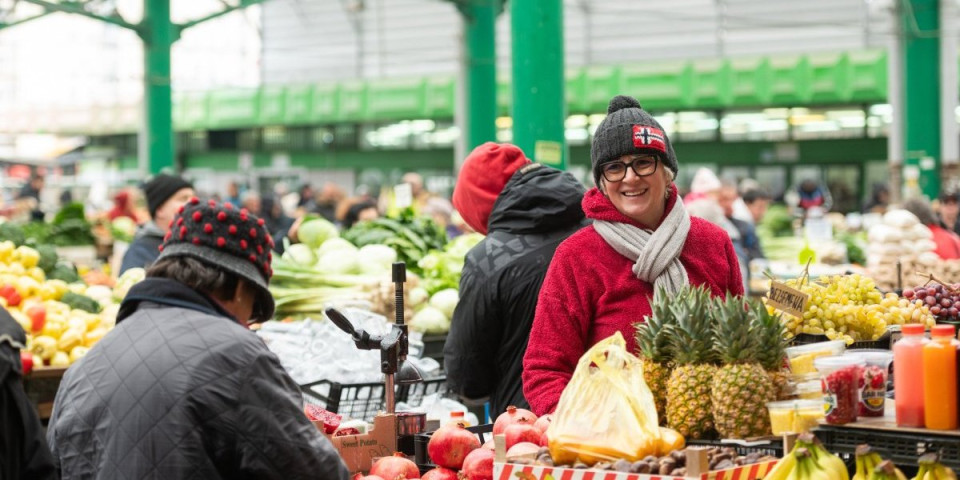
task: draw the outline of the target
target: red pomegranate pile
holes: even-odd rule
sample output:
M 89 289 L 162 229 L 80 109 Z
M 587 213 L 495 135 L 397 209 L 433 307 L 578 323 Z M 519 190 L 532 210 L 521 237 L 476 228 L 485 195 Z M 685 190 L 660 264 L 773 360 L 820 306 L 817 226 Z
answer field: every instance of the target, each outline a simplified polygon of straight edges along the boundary
M 414 462 L 408 459 L 403 453 L 397 452 L 393 456 L 383 457 L 376 461 L 372 466 L 368 476 L 363 480 L 377 480 L 371 477 L 377 477 L 383 480 L 395 480 L 420 479 L 420 474 L 419 469 Z

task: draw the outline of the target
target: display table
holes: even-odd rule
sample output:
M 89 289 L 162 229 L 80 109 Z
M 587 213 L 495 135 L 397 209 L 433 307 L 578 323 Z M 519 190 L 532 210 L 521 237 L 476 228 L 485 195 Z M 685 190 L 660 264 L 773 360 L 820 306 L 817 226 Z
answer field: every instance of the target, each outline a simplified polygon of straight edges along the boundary
M 868 444 L 875 448 L 884 457 L 899 465 L 915 465 L 919 456 L 925 453 L 940 453 L 943 464 L 955 469 L 960 469 L 960 430 L 943 431 L 920 428 L 897 428 L 894 403 L 888 399 L 884 417 L 862 418 L 857 422 L 844 425 L 832 425 L 822 424 L 813 431 L 828 450 L 836 454 L 848 454 L 853 455 L 858 445 Z
M 43 367 L 41 368 L 35 368 L 27 375 L 23 379 L 25 391 L 32 404 L 36 407 L 39 415 L 42 420 L 47 420 L 51 416 L 55 396 L 67 367 Z

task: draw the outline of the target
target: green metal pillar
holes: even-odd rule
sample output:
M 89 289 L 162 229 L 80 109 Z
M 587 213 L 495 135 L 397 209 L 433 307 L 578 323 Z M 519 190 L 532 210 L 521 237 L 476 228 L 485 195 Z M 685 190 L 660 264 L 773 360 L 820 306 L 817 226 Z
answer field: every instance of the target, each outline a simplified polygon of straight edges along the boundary
M 141 131 L 145 138 L 140 151 L 146 154 L 147 171 L 152 174 L 174 167 L 174 140 L 172 116 L 171 69 L 171 47 L 176 38 L 177 26 L 170 21 L 170 0 L 145 0 L 144 16 L 140 30 L 144 46 L 144 110 L 145 125 Z
M 465 32 L 465 90 L 467 111 L 466 126 L 466 150 L 470 151 L 477 146 L 489 141 L 496 141 L 497 93 L 495 39 L 495 21 L 502 7 L 502 0 L 473 0 L 462 6 L 460 10 L 464 20 Z
M 566 144 L 564 123 L 566 116 L 564 61 L 563 13 L 562 0 L 511 0 L 513 103 L 513 139 L 515 144 L 536 161 L 562 169 L 566 169 L 568 153 Z
M 904 142 L 904 169 L 903 176 L 907 190 L 922 194 L 932 199 L 940 194 L 941 140 L 940 89 L 940 49 L 938 32 L 939 26 L 939 0 L 904 0 L 900 6 L 902 29 L 903 78 Z

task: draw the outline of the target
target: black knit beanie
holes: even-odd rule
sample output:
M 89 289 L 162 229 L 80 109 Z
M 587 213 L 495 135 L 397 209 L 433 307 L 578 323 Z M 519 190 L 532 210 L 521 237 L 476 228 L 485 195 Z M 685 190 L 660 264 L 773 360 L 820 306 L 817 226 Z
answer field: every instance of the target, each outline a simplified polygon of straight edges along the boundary
M 595 184 L 599 185 L 601 174 L 600 165 L 627 154 L 646 153 L 658 155 L 665 166 L 676 176 L 678 169 L 677 159 L 669 139 L 660 124 L 644 110 L 635 98 L 619 94 L 611 100 L 608 107 L 608 114 L 600 124 L 595 132 L 591 149 L 591 161 Z
M 180 190 L 186 188 L 193 188 L 192 184 L 180 177 L 166 174 L 159 174 L 154 177 L 143 186 L 143 190 L 147 201 L 148 209 L 151 219 L 155 216 L 156 211 L 170 198 Z
M 275 303 L 268 289 L 268 284 L 273 272 L 271 265 L 274 241 L 266 229 L 264 220 L 250 213 L 244 208 L 239 209 L 227 202 L 220 204 L 213 200 L 203 202 L 194 196 L 181 208 L 170 224 L 170 230 L 164 238 L 158 259 L 176 256 L 188 256 L 241 277 L 253 286 L 257 291 L 252 318 L 261 321 L 269 320 L 274 315 Z

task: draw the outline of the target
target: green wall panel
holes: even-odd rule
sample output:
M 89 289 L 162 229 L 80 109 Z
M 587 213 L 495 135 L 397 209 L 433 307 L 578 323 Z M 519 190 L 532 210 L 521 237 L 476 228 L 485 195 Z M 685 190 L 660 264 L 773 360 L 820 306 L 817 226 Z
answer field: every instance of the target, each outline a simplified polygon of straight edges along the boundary
M 615 95 L 622 93 L 621 88 L 621 69 L 617 66 L 597 66 L 585 68 L 584 77 L 585 87 L 585 106 L 589 112 L 596 113 L 606 112 L 610 101 Z
M 575 69 L 573 70 L 567 70 L 565 74 L 565 94 L 568 114 L 588 113 L 586 98 L 586 79 L 582 69 Z
M 887 94 L 887 75 L 888 59 L 885 51 L 862 51 L 860 52 L 850 52 L 848 56 L 850 64 L 850 92 L 852 101 L 879 102 L 885 101 Z
M 752 59 L 735 59 L 730 61 L 730 91 L 727 97 L 733 106 L 745 106 L 762 105 L 768 103 L 770 98 L 770 64 L 767 58 L 754 58 Z
M 453 149 L 446 148 L 442 149 L 409 151 L 359 151 L 353 150 L 310 153 L 290 153 L 291 165 L 297 167 L 305 167 L 311 169 L 355 168 L 360 169 L 364 168 L 414 170 L 441 169 L 452 170 L 454 165 L 454 156 Z
M 313 105 L 313 88 L 310 86 L 291 86 L 286 88 L 285 101 L 285 123 L 293 125 L 297 125 L 309 123 L 311 119 L 311 113 Z
M 700 60 L 693 62 L 691 78 L 691 95 L 692 103 L 699 108 L 719 108 L 730 104 L 730 87 L 731 73 L 729 60 Z
M 456 80 L 451 77 L 431 77 L 426 80 L 425 85 L 424 102 L 425 104 L 424 115 L 430 118 L 452 118 L 454 114 L 454 103 L 456 92 Z
M 223 90 L 210 92 L 208 120 L 210 128 L 221 128 L 255 126 L 259 116 L 259 100 L 260 94 L 259 90 Z
M 365 115 L 367 111 L 367 97 L 368 85 L 364 82 L 360 81 L 344 82 L 340 86 L 337 105 L 338 105 L 337 120 L 348 122 L 355 121 L 362 121 L 368 119 Z
M 809 83 L 809 64 L 806 57 L 799 56 L 793 57 L 772 57 L 769 62 L 770 75 L 769 94 L 770 103 L 782 105 L 788 105 L 803 104 L 809 102 L 810 96 Z
M 498 115 L 503 116 L 507 116 L 511 115 L 512 95 L 512 91 L 511 84 L 509 79 L 500 78 L 497 82 L 497 99 L 496 97 Z
M 176 128 L 186 130 L 202 129 L 209 124 L 208 111 L 208 100 L 209 94 L 205 92 L 195 92 L 181 95 L 175 100 L 174 115 L 174 123 Z
M 328 85 L 318 85 L 313 88 L 312 97 L 312 106 L 310 114 L 311 120 L 318 123 L 331 123 L 338 120 L 338 97 L 339 89 L 336 84 L 330 84 Z
M 849 78 L 850 66 L 847 54 L 814 54 L 808 56 L 810 67 L 810 100 L 815 103 L 831 103 L 848 101 L 850 97 Z
M 414 80 L 381 80 L 367 85 L 366 109 L 363 118 L 368 118 L 382 120 L 393 120 L 417 118 L 424 118 L 426 109 L 424 93 L 424 79 Z
M 633 96 L 638 99 L 645 109 L 658 109 L 675 108 L 679 105 L 690 105 L 690 91 L 692 70 L 687 62 L 661 62 L 644 65 L 638 65 L 624 66 L 620 72 L 620 92 Z
M 285 123 L 285 102 L 286 88 L 281 86 L 266 86 L 261 88 L 260 103 L 260 111 L 259 124 L 264 125 L 277 125 Z

